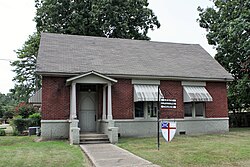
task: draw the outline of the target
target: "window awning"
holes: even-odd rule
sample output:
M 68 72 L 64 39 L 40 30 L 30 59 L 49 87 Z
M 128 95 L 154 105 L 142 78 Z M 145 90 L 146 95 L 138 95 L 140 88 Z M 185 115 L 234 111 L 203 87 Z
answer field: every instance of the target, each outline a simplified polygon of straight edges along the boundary
M 158 86 L 156 85 L 134 85 L 134 102 L 141 101 L 158 101 Z M 163 96 L 161 92 L 161 89 L 160 91 L 160 98 L 163 98 Z
M 205 88 L 206 87 L 198 86 L 184 86 L 184 102 L 202 101 L 213 101 L 212 97 L 211 96 Z

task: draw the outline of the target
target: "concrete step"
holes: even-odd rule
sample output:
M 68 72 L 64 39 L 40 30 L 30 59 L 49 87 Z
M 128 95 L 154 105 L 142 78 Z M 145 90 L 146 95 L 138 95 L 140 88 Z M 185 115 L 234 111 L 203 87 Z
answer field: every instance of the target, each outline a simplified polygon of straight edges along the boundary
M 88 133 L 87 133 L 83 133 L 85 134 L 80 134 L 80 144 L 94 144 L 105 143 L 109 143 L 109 140 L 107 135 L 105 134 Z
M 100 137 L 96 138 L 95 137 L 89 138 L 81 138 L 80 136 L 80 140 L 88 141 L 101 140 L 99 141 L 109 140 L 108 137 L 104 137 L 98 138 Z
M 106 134 L 92 133 L 83 133 L 79 135 L 81 136 L 79 137 L 87 138 L 91 138 L 95 137 L 102 138 L 103 137 L 104 138 L 108 136 Z
M 80 141 L 79 145 L 80 144 L 100 144 L 111 143 L 108 141 Z

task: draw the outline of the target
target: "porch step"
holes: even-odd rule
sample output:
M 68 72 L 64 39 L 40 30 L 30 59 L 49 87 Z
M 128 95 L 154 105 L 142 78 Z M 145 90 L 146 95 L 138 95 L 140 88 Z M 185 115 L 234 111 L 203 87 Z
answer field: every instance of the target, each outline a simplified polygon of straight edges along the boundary
M 108 141 L 80 141 L 79 145 L 80 144 L 98 144 L 111 143 Z
M 109 140 L 107 135 L 103 134 L 87 133 L 83 134 L 80 134 L 80 144 L 94 144 L 105 143 L 109 143 Z

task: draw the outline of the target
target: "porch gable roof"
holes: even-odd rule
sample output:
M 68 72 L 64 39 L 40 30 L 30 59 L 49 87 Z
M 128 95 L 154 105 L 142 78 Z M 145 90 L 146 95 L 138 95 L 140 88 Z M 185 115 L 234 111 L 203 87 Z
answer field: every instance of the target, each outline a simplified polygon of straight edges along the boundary
M 70 78 L 66 80 L 66 84 L 69 85 L 71 82 L 81 78 L 83 78 L 90 75 L 94 75 L 98 77 L 102 78 L 111 82 L 117 83 L 116 82 L 118 81 L 114 79 L 106 76 L 97 72 L 93 71 L 89 71 L 89 72 L 76 76 Z

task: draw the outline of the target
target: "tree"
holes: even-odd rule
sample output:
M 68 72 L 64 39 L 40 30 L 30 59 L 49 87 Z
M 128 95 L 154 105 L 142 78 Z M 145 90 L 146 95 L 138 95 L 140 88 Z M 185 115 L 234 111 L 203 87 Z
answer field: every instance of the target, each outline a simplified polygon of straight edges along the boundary
M 36 63 L 36 59 L 38 52 L 40 33 L 44 32 L 70 34 L 96 36 L 115 38 L 119 38 L 138 39 L 147 40 L 151 39 L 147 35 L 149 29 L 153 30 L 160 27 L 160 24 L 152 10 L 148 8 L 148 4 L 147 0 L 76 0 L 72 1 L 66 0 L 35 0 L 37 11 L 36 15 L 34 19 L 37 25 L 37 33 L 30 36 L 21 49 L 16 52 L 18 56 L 19 60 L 12 62 L 11 65 L 15 67 L 14 71 L 16 75 L 13 80 L 16 82 L 15 87 L 11 91 L 14 97 L 19 101 L 23 101 L 27 102 L 29 96 L 41 87 L 41 77 L 35 73 Z
M 17 74 L 16 75 L 13 79 L 14 82 L 15 80 L 15 85 L 14 89 L 11 89 L 11 92 L 14 98 L 18 101 L 22 101 L 27 102 L 30 94 L 41 87 L 41 77 L 35 73 L 36 65 L 36 58 L 37 58 L 40 39 L 40 35 L 37 33 L 32 34 L 34 35 L 29 36 L 28 40 L 25 42 L 22 48 L 16 51 L 17 56 L 18 60 L 12 62 L 11 65 L 15 67 L 13 71 Z
M 147 35 L 149 29 L 159 28 L 160 24 L 152 10 L 148 8 L 148 4 L 147 0 L 84 0 L 86 1 L 78 0 L 73 1 L 59 0 L 36 0 L 37 13 L 35 19 L 37 24 L 37 28 L 38 32 L 47 32 L 68 34 L 72 34 L 118 38 L 140 39 L 147 40 L 151 39 Z
M 14 100 L 13 99 L 11 94 L 10 93 L 6 95 L 1 93 L 0 94 L 0 118 L 7 117 L 5 116 L 11 115 L 8 113 L 11 113 L 13 106 L 15 106 L 16 105 L 16 101 Z
M 249 97 L 250 89 L 250 16 L 250 0 L 213 0 L 214 4 L 214 7 L 209 7 L 205 9 L 198 7 L 199 15 L 200 16 L 198 20 L 201 27 L 206 29 L 208 33 L 206 37 L 210 45 L 214 45 L 217 51 L 215 58 L 226 70 L 232 74 L 234 78 L 233 82 L 229 83 L 228 95 L 229 103 L 229 110 L 233 111 L 237 111 L 246 110 L 250 107 L 250 95 Z

